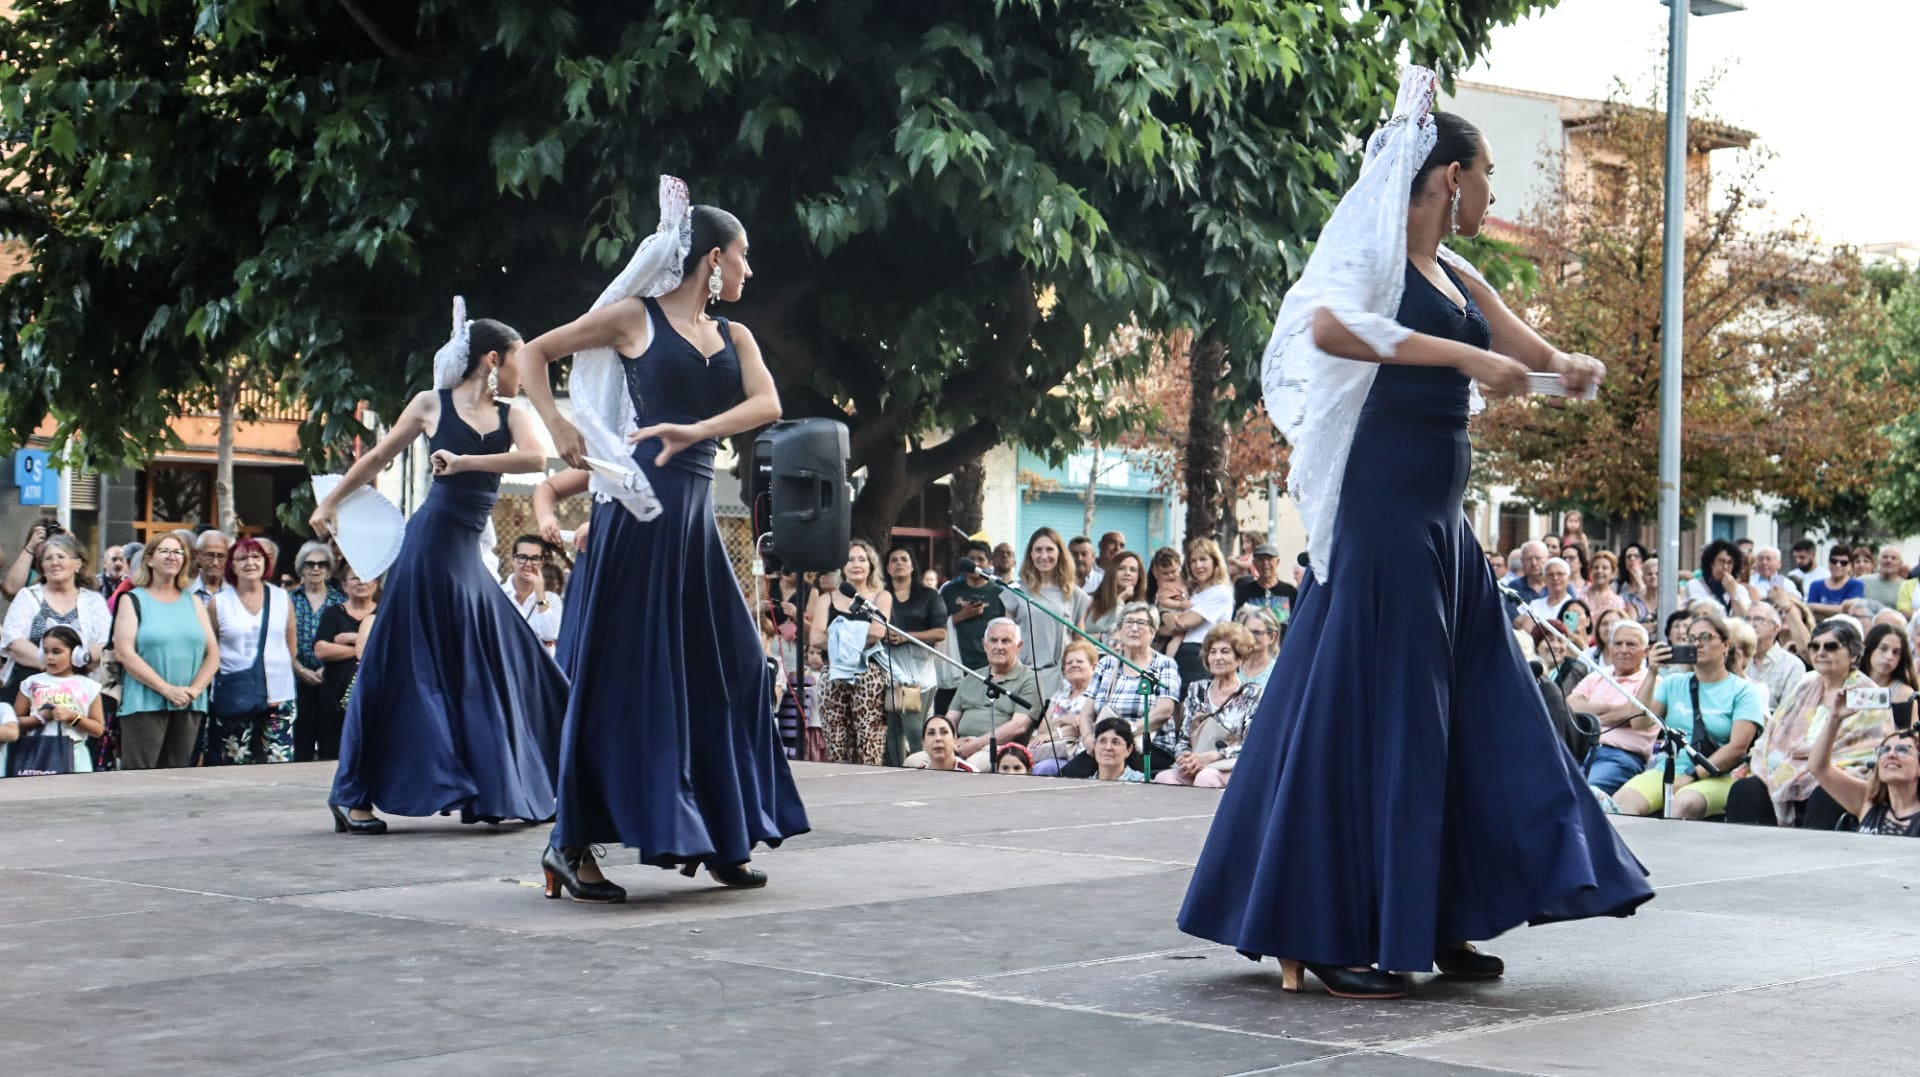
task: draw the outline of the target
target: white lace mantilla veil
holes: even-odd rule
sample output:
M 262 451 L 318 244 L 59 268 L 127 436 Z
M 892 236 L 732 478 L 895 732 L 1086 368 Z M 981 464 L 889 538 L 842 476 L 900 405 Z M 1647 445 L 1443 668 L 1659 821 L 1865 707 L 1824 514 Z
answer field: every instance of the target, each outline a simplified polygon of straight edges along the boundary
M 1433 70 L 1410 64 L 1403 72 L 1392 116 L 1368 141 L 1360 176 L 1334 210 L 1301 276 L 1285 296 L 1262 361 L 1263 397 L 1270 416 L 1291 447 L 1288 492 L 1304 519 L 1312 570 L 1317 580 L 1329 579 L 1334 524 L 1353 433 L 1379 364 L 1338 358 L 1316 348 L 1310 328 L 1315 311 L 1324 308 L 1379 355 L 1389 356 L 1412 332 L 1395 321 L 1405 284 L 1407 218 L 1413 179 L 1438 137 L 1431 113 L 1437 79 Z M 1457 271 L 1481 277 L 1468 263 L 1443 245 L 1438 254 Z M 1482 405 L 1476 388 L 1472 407 Z
M 630 459 L 632 451 L 624 436 L 639 428 L 618 352 L 609 345 L 575 353 L 569 382 L 574 422 L 585 442 L 587 455 L 619 464 Z M 678 287 L 691 242 L 690 200 L 685 182 L 664 174 L 659 181 L 660 220 L 656 232 L 646 238 L 622 272 L 603 291 L 589 309 L 596 310 L 633 296 L 656 297 Z M 625 481 L 612 479 L 596 467 L 589 486 L 597 500 L 616 500 L 640 521 L 650 521 L 660 515 L 661 507 L 642 471 L 631 469 Z

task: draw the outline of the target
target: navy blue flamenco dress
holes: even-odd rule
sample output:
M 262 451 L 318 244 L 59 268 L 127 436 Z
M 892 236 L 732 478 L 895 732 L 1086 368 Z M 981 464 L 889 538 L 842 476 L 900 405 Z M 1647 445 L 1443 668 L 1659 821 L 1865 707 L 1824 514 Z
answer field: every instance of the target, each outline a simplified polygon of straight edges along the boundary
M 1232 778 L 1218 809 L 1177 922 L 1183 931 L 1237 948 L 1244 954 L 1401 972 L 1430 972 L 1438 948 L 1493 937 L 1519 924 L 1629 914 L 1652 895 L 1644 870 L 1611 826 L 1555 732 L 1510 628 L 1510 617 L 1461 507 L 1470 465 L 1469 380 L 1452 368 L 1382 364 L 1352 438 L 1325 582 L 1309 577 Z M 1472 303 L 1462 310 L 1410 265 L 1397 322 L 1416 331 L 1487 348 L 1491 329 Z
M 389 570 L 347 709 L 331 803 L 347 807 L 371 807 L 407 817 L 459 810 L 466 821 L 504 819 L 545 820 L 554 816 L 556 779 L 567 686 L 559 668 L 480 560 L 479 541 L 498 497 L 499 474 L 463 472 L 436 478 L 423 505 L 408 521 L 402 549 Z M 481 436 L 460 417 L 447 390 L 441 390 L 439 426 L 429 440 L 430 448 L 465 455 L 498 454 L 511 448 L 507 403 L 498 403 L 499 429 Z
M 617 843 L 637 850 L 641 863 L 667 867 L 726 867 L 747 862 L 758 842 L 772 847 L 810 829 L 771 712 L 771 685 L 763 647 L 717 527 L 711 497 L 716 440 L 694 444 L 657 467 L 658 440 L 638 443 L 632 455 L 663 507 L 659 517 L 642 523 L 616 503 L 595 504 L 585 555 L 570 581 L 559 655 L 573 688 L 566 712 L 555 845 L 564 848 Z M 718 320 L 723 348 L 709 357 L 680 335 L 651 298 L 646 300 L 652 327 L 651 342 L 641 357 L 622 357 L 639 425 L 696 422 L 721 413 L 744 400 L 739 361 L 726 320 Z

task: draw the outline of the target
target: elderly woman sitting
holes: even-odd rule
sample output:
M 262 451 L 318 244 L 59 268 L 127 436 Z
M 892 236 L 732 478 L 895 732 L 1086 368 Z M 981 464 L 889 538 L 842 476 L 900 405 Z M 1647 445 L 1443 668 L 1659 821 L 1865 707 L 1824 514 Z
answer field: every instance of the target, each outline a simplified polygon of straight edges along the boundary
M 1874 767 L 1876 746 L 1893 728 L 1891 712 L 1884 707 L 1856 712 L 1844 707 L 1849 689 L 1873 687 L 1873 681 L 1856 667 L 1865 648 L 1854 625 L 1834 617 L 1817 626 L 1809 643 L 1815 667 L 1776 708 L 1765 732 L 1756 740 L 1751 760 L 1753 774 L 1736 782 L 1728 793 L 1727 821 L 1770 826 L 1782 824 L 1821 830 L 1833 829 L 1847 812 L 1823 790 L 1810 766 L 1814 750 L 1833 723 L 1843 724 L 1836 741 L 1827 737 L 1830 758 L 1836 764 L 1862 774 Z
M 1589 784 L 1611 795 L 1649 765 L 1655 744 L 1654 724 L 1627 695 L 1596 671 L 1579 682 L 1565 698 L 1571 711 L 1594 715 L 1602 729 L 1601 737 L 1583 764 Z M 1623 619 L 1613 622 L 1605 648 L 1612 680 L 1629 693 L 1636 693 L 1649 672 L 1645 662 L 1650 642 L 1646 628 L 1638 622 Z
M 1260 698 L 1261 686 L 1241 679 L 1239 667 L 1254 650 L 1253 638 L 1239 624 L 1228 622 L 1214 626 L 1205 638 L 1203 655 L 1211 678 L 1188 685 L 1178 721 L 1164 728 L 1155 743 L 1174 755 L 1174 766 L 1156 772 L 1153 781 L 1163 784 L 1224 788 Z
M 1172 718 L 1176 710 L 1180 680 L 1177 664 L 1172 657 L 1151 649 L 1158 622 L 1156 609 L 1144 603 L 1130 603 L 1122 609 L 1120 621 L 1121 641 L 1120 652 L 1130 665 L 1123 664 L 1111 656 L 1102 657 L 1096 667 L 1090 691 L 1097 718 L 1117 717 L 1132 724 L 1136 739 L 1157 732 Z M 1060 777 L 1083 778 L 1092 775 L 1097 766 L 1093 754 L 1085 751 L 1059 768 Z M 1174 756 L 1163 753 L 1153 761 L 1156 770 L 1173 766 Z M 1134 667 L 1144 669 L 1150 682 L 1144 694 L 1141 689 L 1143 677 Z

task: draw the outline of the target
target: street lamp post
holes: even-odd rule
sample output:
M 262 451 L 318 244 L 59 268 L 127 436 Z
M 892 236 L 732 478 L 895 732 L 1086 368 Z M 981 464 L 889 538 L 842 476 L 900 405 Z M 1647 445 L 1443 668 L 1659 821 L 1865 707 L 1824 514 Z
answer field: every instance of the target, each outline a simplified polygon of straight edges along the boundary
M 1735 0 L 1690 0 L 1689 4 L 1660 0 L 1670 8 L 1669 25 L 1666 147 L 1667 154 L 1664 182 L 1662 315 L 1658 473 L 1658 557 L 1662 578 L 1655 581 L 1659 621 L 1663 626 L 1677 605 L 1681 502 L 1680 497 L 1682 356 L 1687 125 L 1686 116 L 1686 58 L 1689 15 L 1711 15 L 1743 10 L 1745 5 Z

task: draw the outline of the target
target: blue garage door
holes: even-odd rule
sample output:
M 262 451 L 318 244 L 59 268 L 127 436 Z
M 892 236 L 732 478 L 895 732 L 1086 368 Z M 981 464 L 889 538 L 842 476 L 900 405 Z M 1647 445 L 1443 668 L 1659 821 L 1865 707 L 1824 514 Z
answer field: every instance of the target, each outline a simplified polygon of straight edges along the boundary
M 1127 548 L 1149 555 L 1155 536 L 1149 534 L 1149 498 L 1104 495 L 1096 498 L 1093 531 L 1087 536 L 1097 541 L 1100 535 L 1108 531 L 1117 531 L 1125 536 Z M 1067 541 L 1080 534 L 1085 521 L 1084 504 L 1078 496 L 1063 494 L 1044 494 L 1021 505 L 1019 535 L 1011 540 L 1018 551 L 1024 551 L 1026 539 L 1039 527 L 1053 527 Z

